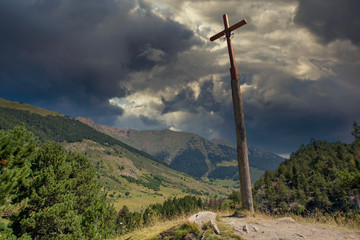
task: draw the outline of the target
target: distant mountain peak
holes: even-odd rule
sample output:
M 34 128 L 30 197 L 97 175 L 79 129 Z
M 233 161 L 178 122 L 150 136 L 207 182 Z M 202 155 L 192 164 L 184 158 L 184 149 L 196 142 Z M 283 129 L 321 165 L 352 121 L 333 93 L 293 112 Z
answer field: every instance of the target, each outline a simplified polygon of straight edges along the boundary
M 109 126 L 103 125 L 94 121 L 94 120 L 88 117 L 84 117 L 80 116 L 76 118 L 75 119 L 101 132 L 105 133 L 109 135 L 122 137 L 124 138 L 128 138 L 130 130 L 128 129 L 123 129 L 112 126 Z

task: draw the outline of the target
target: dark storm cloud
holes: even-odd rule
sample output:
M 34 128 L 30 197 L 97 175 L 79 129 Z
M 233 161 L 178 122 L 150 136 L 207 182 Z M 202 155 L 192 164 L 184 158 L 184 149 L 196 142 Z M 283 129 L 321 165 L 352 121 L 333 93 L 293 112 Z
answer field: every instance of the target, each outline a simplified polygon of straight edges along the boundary
M 287 84 L 276 86 L 276 82 L 270 81 L 277 90 L 279 97 L 273 97 L 270 101 L 262 98 L 264 93 L 260 89 L 248 91 L 244 94 L 244 107 L 248 141 L 250 145 L 255 146 L 267 151 L 282 152 L 287 152 L 291 149 L 295 150 L 302 144 L 308 143 L 311 138 L 336 141 L 338 140 L 347 141 L 352 140 L 347 138 L 349 134 L 352 120 L 351 113 L 346 111 L 340 113 L 337 109 L 331 109 L 341 96 L 341 92 L 337 92 L 340 88 L 339 84 L 333 83 L 324 79 L 317 82 L 313 82 L 301 81 L 297 79 L 288 79 Z M 163 99 L 164 108 L 163 113 L 182 111 L 187 111 L 193 113 L 198 113 L 200 109 L 204 109 L 208 112 L 212 111 L 216 114 L 222 117 L 223 121 L 213 124 L 212 128 L 218 132 L 218 137 L 235 142 L 235 128 L 232 102 L 220 102 L 214 98 L 213 83 L 210 81 L 205 81 L 201 87 L 201 92 L 195 100 L 194 93 L 191 89 L 186 89 L 182 91 L 173 98 L 167 101 Z M 282 94 L 287 94 L 297 98 L 302 99 L 304 106 L 297 105 L 292 101 L 282 98 Z M 320 88 L 327 93 L 326 96 L 321 96 Z M 205 116 L 202 120 L 204 124 L 208 121 Z M 346 99 L 340 104 L 346 104 Z M 246 81 L 251 84 L 249 77 Z M 230 89 L 230 84 L 225 85 Z M 225 77 L 225 83 L 229 80 Z M 203 136 L 210 137 L 205 134 L 202 133 Z M 226 97 L 231 98 L 231 94 Z M 256 101 L 252 100 L 256 97 Z
M 121 84 L 127 79 L 128 73 L 135 70 L 152 68 L 156 63 L 155 59 L 161 61 L 160 57 L 164 57 L 164 61 L 170 61 L 179 52 L 191 47 L 196 42 L 191 31 L 182 25 L 171 20 L 163 19 L 152 13 L 142 1 L 89 0 L 37 1 L 14 1 L 6 0 L 0 2 L 0 76 L 0 95 L 5 98 L 23 101 L 66 113 L 73 116 L 84 115 L 100 118 L 119 114 L 123 111 L 110 106 L 107 101 L 113 97 L 125 96 L 129 91 Z M 150 48 L 152 55 L 141 55 L 146 47 Z
M 214 111 L 212 112 L 217 112 L 221 111 L 222 105 L 220 102 L 215 99 L 214 94 L 214 83 L 211 81 L 205 81 L 201 86 L 199 95 L 197 99 L 197 102 L 201 103 L 200 105 L 207 111 L 209 112 Z
M 193 113 L 199 113 L 199 107 L 204 109 L 208 112 L 219 112 L 223 106 L 214 98 L 213 88 L 214 90 L 214 83 L 209 80 L 203 82 L 200 87 L 200 93 L 196 98 L 194 92 L 191 88 L 186 88 L 182 90 L 171 99 L 167 101 L 163 96 L 162 99 L 163 107 L 162 114 L 165 114 L 171 112 L 183 111 L 187 111 Z
M 143 124 L 153 128 L 156 128 L 162 125 L 162 123 L 160 121 L 153 119 L 147 117 L 143 115 L 141 115 L 139 116 L 140 120 L 144 123 Z
M 166 113 L 179 111 L 184 110 L 191 112 L 196 112 L 196 108 L 198 104 L 196 102 L 194 98 L 194 93 L 191 89 L 187 88 L 180 91 L 180 92 L 170 100 L 166 100 L 163 96 L 162 98 L 162 102 L 164 106 L 163 111 L 162 109 L 162 114 L 166 114 Z
M 309 29 L 327 43 L 337 39 L 350 39 L 355 44 L 360 45 L 360 16 L 359 12 L 360 6 L 360 1 L 356 0 L 345 0 L 341 1 L 335 0 L 319 0 L 315 1 L 309 0 L 300 0 L 295 18 L 295 22 L 308 28 Z
M 249 144 L 267 151 L 282 153 L 297 149 L 300 145 L 308 143 L 311 138 L 334 141 L 352 141 L 349 137 L 352 122 L 360 117 L 356 112 L 356 91 L 360 90 L 352 73 L 345 77 L 341 75 L 323 78 L 316 81 L 306 81 L 287 76 L 283 73 L 268 69 L 264 66 L 251 66 L 243 64 L 243 69 L 248 69 L 253 74 L 241 73 L 241 78 L 243 93 L 245 117 Z M 222 121 L 212 123 L 211 127 L 217 132 L 217 137 L 233 141 L 235 140 L 235 130 L 233 110 L 231 99 L 231 91 L 227 91 L 227 101 L 215 98 L 214 87 L 214 82 L 209 79 L 200 84 L 200 92 L 196 98 L 193 88 L 185 88 L 170 99 L 162 98 L 163 109 L 162 114 L 174 112 L 185 111 L 195 115 L 202 114 L 202 110 L 216 114 L 221 117 Z M 227 75 L 219 80 L 224 84 L 224 88 L 230 90 L 230 81 Z M 265 75 L 259 80 L 254 80 L 254 74 L 258 74 L 260 70 Z M 244 85 L 256 85 L 256 88 L 246 89 Z M 201 121 L 205 124 L 208 120 L 205 114 Z M 211 137 L 211 134 L 197 132 L 206 137 Z M 274 94 L 269 98 L 265 97 L 270 93 Z M 349 89 L 352 85 L 353 90 Z
M 324 77 L 316 81 L 306 81 L 289 77 L 282 79 L 278 75 L 279 81 L 264 78 L 262 82 L 258 84 L 259 88 L 250 89 L 244 93 L 244 104 L 245 116 L 247 127 L 248 141 L 253 144 L 265 150 L 280 152 L 285 152 L 291 149 L 295 150 L 302 144 L 308 143 L 311 138 L 322 140 L 351 142 L 353 139 L 350 134 L 353 120 L 359 121 L 360 117 L 358 110 L 358 96 L 357 91 L 360 91 L 360 87 L 357 81 L 357 76 L 354 72 L 350 73 L 344 73 L 340 71 L 338 75 Z M 265 97 L 271 92 L 271 97 Z M 342 69 L 343 65 L 338 67 Z
M 240 72 L 242 86 L 248 141 L 250 145 L 256 146 L 264 150 L 280 153 L 288 153 L 297 149 L 300 145 L 310 142 L 311 138 L 322 140 L 351 142 L 353 139 L 350 134 L 353 120 L 360 121 L 358 109 L 360 86 L 358 82 L 359 71 L 356 62 L 350 54 L 346 58 L 342 58 L 342 62 L 332 68 L 336 74 L 325 75 L 317 80 L 310 80 L 298 79 L 279 69 L 273 68 L 268 65 L 272 60 L 264 59 L 256 65 L 240 61 L 239 65 L 244 72 Z M 208 112 L 212 112 L 221 117 L 222 121 L 214 122 L 209 126 L 217 132 L 217 137 L 233 141 L 235 140 L 233 108 L 231 101 L 223 101 L 227 98 L 231 100 L 231 91 L 227 91 L 227 95 L 222 99 L 215 99 L 214 82 L 209 79 L 200 83 L 200 92 L 197 97 L 193 89 L 187 87 L 170 99 L 162 99 L 164 114 L 171 112 L 186 111 L 195 114 L 199 114 L 203 108 Z M 230 80 L 228 75 L 224 75 L 217 84 L 222 83 L 224 89 L 230 90 Z M 205 124 L 208 120 L 205 115 L 198 124 Z M 211 134 L 197 132 L 206 137 L 211 137 Z M 341 47 L 337 54 L 342 54 Z M 222 66 L 225 70 L 227 66 Z

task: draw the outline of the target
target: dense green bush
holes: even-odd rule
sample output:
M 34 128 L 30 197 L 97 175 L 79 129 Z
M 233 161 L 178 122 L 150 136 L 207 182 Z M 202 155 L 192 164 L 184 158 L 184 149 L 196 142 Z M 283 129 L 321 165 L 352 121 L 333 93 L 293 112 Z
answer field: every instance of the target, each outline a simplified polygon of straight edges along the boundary
M 174 230 L 174 240 L 180 240 L 184 239 L 184 238 L 187 234 L 191 234 L 191 233 L 198 237 L 198 235 L 199 237 L 201 232 L 200 229 L 195 223 L 188 222 L 183 224 L 180 227 Z
M 151 189 L 155 191 L 159 191 L 160 189 L 160 187 L 163 181 L 163 179 L 162 177 L 158 175 L 150 176 L 145 175 L 144 177 L 137 179 L 130 176 L 122 175 L 120 176 L 124 178 L 130 183 L 135 183 L 138 185 L 144 186 L 145 187 L 149 189 Z
M 13 206 L 14 210 L 6 215 L 2 210 L 1 215 L 11 221 L 8 226 L 1 222 L 1 234 L 10 238 L 12 230 L 17 237 L 29 235 L 33 238 L 38 239 L 104 239 L 114 232 L 116 215 L 113 207 L 106 204 L 105 195 L 100 193 L 100 188 L 95 177 L 96 172 L 86 157 L 80 154 L 65 151 L 61 146 L 49 141 L 41 146 L 36 139 L 21 126 L 9 131 L 0 131 L 1 183 L 1 195 L 0 210 L 9 205 Z
M 35 149 L 38 145 L 38 141 L 33 137 L 32 133 L 28 133 L 24 127 L 25 126 L 20 126 L 12 130 L 6 131 L 0 130 L 0 205 L 1 215 L 6 215 L 6 208 L 11 209 L 12 202 L 19 192 L 19 187 L 27 181 L 27 178 L 31 172 L 30 170 L 31 162 L 35 154 Z

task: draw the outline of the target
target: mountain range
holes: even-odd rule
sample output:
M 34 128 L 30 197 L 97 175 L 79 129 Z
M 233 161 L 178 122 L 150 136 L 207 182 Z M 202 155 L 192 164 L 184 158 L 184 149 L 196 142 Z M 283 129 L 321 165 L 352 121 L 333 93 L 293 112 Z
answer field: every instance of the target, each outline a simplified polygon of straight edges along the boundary
M 235 145 L 227 141 L 216 139 L 210 141 L 193 133 L 170 131 L 172 130 L 144 130 L 124 129 L 106 126 L 98 123 L 89 118 L 83 117 L 77 117 L 76 119 L 103 133 L 107 134 L 149 154 L 161 160 L 168 165 L 178 170 L 189 174 L 195 177 L 205 177 L 221 179 L 238 179 L 237 156 Z M 284 159 L 277 155 L 269 152 L 264 152 L 254 147 L 248 146 L 249 158 L 249 164 L 251 168 L 252 176 L 252 180 L 256 180 L 263 174 L 266 169 L 275 170 Z

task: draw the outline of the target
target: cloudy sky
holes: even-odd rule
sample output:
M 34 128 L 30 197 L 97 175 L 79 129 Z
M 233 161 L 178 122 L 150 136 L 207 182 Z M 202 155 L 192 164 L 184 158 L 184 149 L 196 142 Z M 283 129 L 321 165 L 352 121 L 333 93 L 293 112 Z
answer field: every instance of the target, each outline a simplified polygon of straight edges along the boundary
M 252 146 L 277 153 L 290 153 L 313 138 L 323 140 L 352 142 L 352 124 L 354 120 L 360 122 L 360 13 L 360 2 L 356 0 L 282 0 L 266 1 L 249 0 L 227 1 L 195 0 L 157 0 L 1 0 L 0 8 L 0 97 L 24 102 L 72 116 L 86 116 L 104 124 L 137 129 L 169 129 L 194 132 L 209 139 L 218 138 L 234 141 L 235 137 L 229 71 L 229 61 L 225 41 L 219 39 L 214 42 L 209 42 L 210 37 L 223 29 L 222 15 L 227 12 L 231 25 L 245 18 L 249 23 L 234 32 L 233 40 L 236 59 L 241 78 L 248 142 Z

